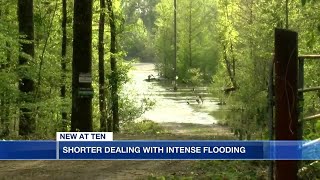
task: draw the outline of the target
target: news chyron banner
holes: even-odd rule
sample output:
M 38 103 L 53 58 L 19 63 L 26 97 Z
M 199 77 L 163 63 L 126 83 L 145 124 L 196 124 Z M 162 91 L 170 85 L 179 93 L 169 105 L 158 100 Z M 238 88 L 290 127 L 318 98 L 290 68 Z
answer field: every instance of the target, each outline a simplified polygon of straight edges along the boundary
M 146 141 L 140 140 L 113 140 L 113 134 L 110 132 L 58 132 L 55 141 L 0 141 L 0 159 L 3 160 L 320 160 L 320 139 L 312 141 L 229 141 L 191 140 L 182 141 L 180 140 L 150 140 Z

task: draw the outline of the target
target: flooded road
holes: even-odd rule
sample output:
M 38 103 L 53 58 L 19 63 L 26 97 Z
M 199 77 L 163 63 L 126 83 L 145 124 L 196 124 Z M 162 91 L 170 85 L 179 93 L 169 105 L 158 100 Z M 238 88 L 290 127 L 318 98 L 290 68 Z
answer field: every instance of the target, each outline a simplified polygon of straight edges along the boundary
M 220 110 L 217 104 L 217 100 L 210 97 L 207 91 L 207 87 L 195 87 L 195 90 L 193 92 L 193 87 L 185 88 L 179 88 L 178 84 L 178 91 L 174 92 L 171 87 L 164 87 L 159 85 L 159 82 L 154 81 L 150 82 L 144 81 L 149 77 L 147 76 L 152 74 L 155 78 L 158 78 L 155 68 L 154 64 L 148 63 L 135 63 L 133 69 L 130 73 L 130 77 L 132 77 L 132 82 L 126 85 L 126 90 L 136 91 L 136 96 L 137 94 L 141 101 L 144 98 L 148 98 L 155 101 L 156 103 L 153 109 L 146 112 L 142 115 L 141 119 L 151 120 L 158 123 L 185 123 L 200 124 L 205 125 L 216 124 L 219 120 L 208 114 L 211 112 Z M 197 102 L 199 95 L 203 98 L 203 103 Z
M 192 87 L 182 89 L 180 87 L 178 92 L 173 92 L 171 87 L 160 86 L 157 82 L 146 82 L 145 80 L 150 74 L 157 75 L 153 64 L 135 64 L 134 68 L 130 73 L 133 78 L 131 82 L 125 85 L 124 92 L 131 95 L 132 94 L 131 98 L 136 100 L 139 105 L 144 98 L 148 98 L 156 101 L 155 107 L 151 110 L 144 113 L 140 119 L 151 120 L 160 124 L 167 131 L 160 133 L 143 134 L 118 133 L 113 137 L 117 140 L 234 140 L 234 139 L 228 128 L 222 126 L 216 123 L 221 119 L 216 119 L 208 114 L 214 111 L 221 112 L 216 100 L 211 98 L 207 92 L 205 87 L 197 87 L 193 93 Z M 0 177 L 6 177 L 6 179 L 24 179 L 28 180 L 39 179 L 47 179 L 50 177 L 54 179 L 107 179 L 141 179 L 146 179 L 150 175 L 158 175 L 162 178 L 164 174 L 177 174 L 177 172 L 184 176 L 191 172 L 190 167 L 196 167 L 196 161 L 173 161 L 168 161 L 2 161 L 0 165 Z M 204 98 L 203 104 L 198 104 L 195 100 L 199 94 Z M 203 173 L 202 169 L 199 173 Z

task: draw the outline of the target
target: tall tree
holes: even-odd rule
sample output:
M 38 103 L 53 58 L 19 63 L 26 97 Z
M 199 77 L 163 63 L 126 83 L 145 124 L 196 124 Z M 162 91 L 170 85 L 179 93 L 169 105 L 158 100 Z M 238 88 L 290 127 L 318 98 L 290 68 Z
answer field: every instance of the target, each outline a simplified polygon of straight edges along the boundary
M 62 31 L 62 40 L 61 59 L 61 76 L 62 80 L 61 91 L 62 104 L 66 103 L 65 102 L 66 94 L 66 83 L 65 85 L 66 77 L 66 63 L 67 45 L 67 28 L 66 30 L 67 22 L 67 5 L 66 0 L 62 0 L 62 25 L 61 23 Z M 67 123 L 66 125 L 67 119 L 67 113 L 65 108 L 63 104 L 62 109 L 61 115 L 62 117 L 62 127 L 64 131 L 66 131 Z
M 111 95 L 112 105 L 111 105 L 113 120 L 113 131 L 118 133 L 119 129 L 119 115 L 118 88 L 118 78 L 116 54 L 117 50 L 116 49 L 116 38 L 117 34 L 116 29 L 116 21 L 114 13 L 113 4 L 112 0 L 107 0 L 107 6 L 109 15 L 110 33 L 111 38 L 110 47 L 110 53 L 111 77 L 110 81 L 111 89 Z
M 157 6 L 156 9 L 158 16 L 156 23 L 156 33 L 155 48 L 158 52 L 156 57 L 159 63 L 158 69 L 173 80 L 177 76 L 179 77 L 178 81 L 195 85 L 194 83 L 201 84 L 202 80 L 209 81 L 216 70 L 218 55 L 217 42 L 212 40 L 217 38 L 217 20 L 217 9 L 212 0 L 207 1 L 199 0 L 178 1 L 176 5 L 174 0 L 166 1 L 162 0 Z M 174 7 L 177 7 L 176 23 L 177 25 L 176 30 L 178 34 L 174 35 L 175 29 L 174 31 L 175 26 L 173 25 L 174 19 L 173 11 L 175 11 Z M 175 48 L 177 46 L 177 51 L 176 55 L 177 63 L 173 60 L 175 56 Z M 187 8 L 179 8 L 180 6 Z M 176 76 L 174 70 L 176 68 Z
M 24 38 L 20 40 L 21 49 L 19 57 L 19 64 L 21 69 L 28 68 L 29 61 L 33 59 L 35 54 L 34 47 L 34 33 L 33 10 L 33 0 L 18 0 L 18 14 L 19 30 L 20 38 Z M 31 103 L 32 101 L 31 93 L 34 91 L 34 83 L 33 79 L 29 76 L 22 70 L 19 74 L 19 89 L 21 93 L 21 100 L 26 103 L 20 108 L 19 131 L 19 135 L 25 136 L 35 132 L 36 127 L 35 124 L 35 119 L 32 115 L 32 111 L 30 108 L 28 103 Z
M 189 65 L 191 69 L 192 67 L 192 63 L 193 65 L 192 60 L 192 4 L 193 0 L 189 0 L 189 8 L 188 6 L 189 10 L 189 35 L 188 39 L 189 37 L 188 41 L 190 42 L 188 42 L 189 46 Z
M 177 84 L 176 82 L 177 78 L 176 80 L 177 72 L 177 4 L 176 0 L 174 0 L 174 74 L 173 78 L 174 84 L 174 88 L 173 86 L 174 91 L 177 91 Z
M 172 71 L 174 62 L 171 60 L 174 55 L 173 42 L 174 32 L 174 28 L 172 25 L 173 17 L 170 12 L 174 11 L 173 10 L 173 1 L 163 2 L 163 1 L 157 5 L 156 9 L 157 15 L 158 13 L 158 18 L 156 22 L 157 29 L 155 39 L 156 48 L 157 52 L 158 61 L 160 65 L 158 67 L 161 72 L 161 76 L 168 78 L 172 78 L 174 72 Z
M 3 137 L 9 135 L 10 131 L 10 120 L 9 116 L 10 106 L 10 101 L 8 97 L 8 93 L 7 90 L 5 90 L 0 92 L 0 119 L 1 124 L 0 133 L 0 137 Z M 10 68 L 11 56 L 11 48 L 10 43 L 7 39 L 5 42 L 5 46 L 6 50 L 5 57 L 6 60 L 4 62 L 0 62 L 0 72 L 2 76 L 2 73 L 7 73 L 9 68 Z M 0 20 L 3 22 L 8 23 L 8 19 L 6 18 L 9 14 L 8 9 L 6 6 L 0 9 Z
M 285 7 L 286 11 L 285 9 L 286 14 L 285 19 L 286 19 L 286 23 L 285 28 L 288 29 L 289 29 L 289 6 L 288 8 L 289 4 L 289 0 L 286 0 L 285 5 Z
M 232 87 L 227 89 L 228 90 L 234 90 L 237 88 L 236 75 L 236 62 L 234 48 L 234 38 L 232 34 L 233 32 L 233 22 L 231 21 L 232 17 L 232 14 L 228 12 L 233 10 L 234 9 L 229 7 L 233 5 L 232 4 L 228 2 L 226 2 L 222 5 L 224 5 L 224 17 L 226 22 L 229 22 L 224 25 L 224 33 L 225 33 L 223 38 L 225 38 L 222 42 L 223 52 L 223 56 L 225 63 L 226 68 L 231 82 L 232 83 Z
M 105 132 L 103 131 L 107 131 L 106 116 L 106 104 L 105 97 L 106 99 L 105 92 L 105 77 L 104 58 L 104 33 L 105 25 L 104 27 L 105 19 L 105 13 L 106 7 L 105 0 L 100 0 L 100 11 L 99 30 L 99 44 L 98 48 L 99 62 L 99 99 L 100 119 L 100 131 Z
M 92 131 L 92 80 L 91 76 L 92 72 L 92 7 L 93 5 L 92 0 L 74 0 L 74 13 L 73 36 L 73 50 L 72 73 L 72 104 L 71 127 L 71 131 Z

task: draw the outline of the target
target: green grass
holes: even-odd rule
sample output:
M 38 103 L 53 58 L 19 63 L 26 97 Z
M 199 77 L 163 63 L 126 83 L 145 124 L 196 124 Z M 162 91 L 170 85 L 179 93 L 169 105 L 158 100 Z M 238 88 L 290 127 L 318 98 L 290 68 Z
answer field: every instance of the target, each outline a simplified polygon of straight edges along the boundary
M 268 179 L 268 161 L 197 161 L 187 174 L 184 171 L 184 174 L 166 175 L 151 176 L 147 179 L 154 180 L 176 180 L 180 179 L 184 180 L 203 179 L 242 179 L 251 180 L 262 179 L 260 180 Z
M 129 122 L 123 125 L 122 129 L 120 130 L 124 133 L 131 134 L 155 134 L 166 133 L 165 129 L 158 124 L 152 121 L 148 120 L 142 120 L 144 121 L 136 122 Z

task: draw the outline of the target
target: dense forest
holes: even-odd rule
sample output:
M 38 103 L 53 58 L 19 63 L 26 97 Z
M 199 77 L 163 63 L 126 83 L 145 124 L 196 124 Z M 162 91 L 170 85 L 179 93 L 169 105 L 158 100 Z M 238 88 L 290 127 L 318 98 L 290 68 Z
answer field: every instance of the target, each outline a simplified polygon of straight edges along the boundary
M 146 1 L 142 0 L 102 1 L 85 1 L 77 4 L 78 1 L 61 1 L 30 0 L 26 1 L 2 1 L 0 14 L 1 22 L 1 106 L 1 135 L 5 136 L 18 131 L 20 135 L 27 135 L 31 133 L 48 134 L 63 130 L 107 130 L 119 131 L 119 123 L 134 119 L 145 110 L 134 106 L 129 94 L 123 93 L 122 85 L 131 79 L 128 74 L 132 61 L 155 62 L 160 75 L 170 80 L 177 76 L 179 84 L 187 84 L 194 86 L 205 84 L 212 87 L 213 96 L 219 96 L 222 104 L 227 103 L 238 115 L 230 113 L 226 123 L 232 127 L 238 127 L 240 137 L 256 132 L 263 133 L 266 126 L 267 87 L 271 62 L 273 58 L 273 31 L 275 27 L 292 29 L 299 33 L 299 49 L 301 54 L 313 54 L 318 52 L 320 27 L 318 11 L 319 5 L 316 1 L 239 1 L 202 0 L 177 2 L 174 17 L 174 1 Z M 316 113 L 319 109 L 319 93 L 309 93 L 305 98 L 306 114 Z M 307 86 L 316 86 L 319 78 L 316 62 L 307 63 L 306 82 Z M 307 137 L 314 138 L 319 125 L 314 121 L 307 125 Z M 226 96 L 221 89 L 234 91 Z M 79 84 L 79 75 L 84 82 Z M 176 62 L 176 71 L 173 70 Z M 263 134 L 258 135 L 264 139 Z
M 128 131 L 128 127 L 139 128 L 131 123 L 154 106 L 156 102 L 146 97 L 141 101 L 137 101 L 137 95 L 128 90 L 125 86 L 132 78 L 129 73 L 135 62 L 146 62 L 155 64 L 156 69 L 163 84 L 175 84 L 173 90 L 186 87 L 196 88 L 202 86 L 209 87 L 210 96 L 218 99 L 218 103 L 226 112 L 218 123 L 227 126 L 237 139 L 244 140 L 260 139 L 265 140 L 269 139 L 268 120 L 268 87 L 274 56 L 274 28 L 290 29 L 299 33 L 299 54 L 320 54 L 320 2 L 316 0 L 103 0 L 9 0 L 0 0 L 0 137 L 24 139 L 36 138 L 45 139 L 54 137 L 56 132 L 69 131 L 102 131 L 123 132 Z M 305 64 L 305 87 L 320 86 L 320 67 L 318 61 L 311 61 Z M 320 113 L 320 90 L 304 94 L 304 115 L 308 116 Z M 305 122 L 303 138 L 308 140 L 319 138 L 320 132 L 320 121 L 313 120 Z M 149 124 L 144 128 L 157 128 Z

